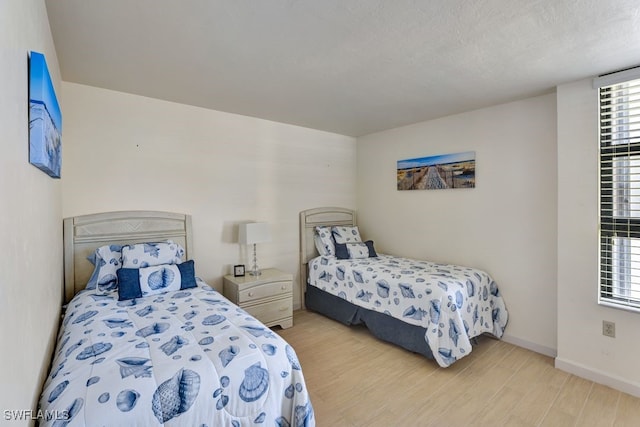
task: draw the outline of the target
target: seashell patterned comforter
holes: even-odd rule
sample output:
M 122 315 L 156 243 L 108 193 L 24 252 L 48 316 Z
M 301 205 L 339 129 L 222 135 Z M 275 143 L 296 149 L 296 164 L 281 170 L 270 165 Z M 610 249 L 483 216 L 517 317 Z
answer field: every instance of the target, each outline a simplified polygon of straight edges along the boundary
M 353 304 L 371 310 L 383 313 L 410 324 L 426 328 L 425 338 L 438 364 L 445 368 L 472 351 L 471 339 L 485 332 L 501 338 L 508 320 L 508 313 L 496 284 L 488 274 L 478 269 L 430 262 L 378 254 L 378 257 L 359 259 L 337 259 L 333 257 L 317 257 L 309 262 L 308 284 L 344 299 Z
M 117 293 L 104 296 L 88 290 L 80 292 L 69 304 L 59 335 L 51 371 L 41 397 L 40 408 L 49 419 L 40 425 L 71 426 L 133 425 L 138 426 L 244 426 L 248 425 L 315 426 L 313 411 L 299 362 L 293 349 L 283 339 L 204 283 L 198 281 L 198 287 L 138 299 L 119 302 Z

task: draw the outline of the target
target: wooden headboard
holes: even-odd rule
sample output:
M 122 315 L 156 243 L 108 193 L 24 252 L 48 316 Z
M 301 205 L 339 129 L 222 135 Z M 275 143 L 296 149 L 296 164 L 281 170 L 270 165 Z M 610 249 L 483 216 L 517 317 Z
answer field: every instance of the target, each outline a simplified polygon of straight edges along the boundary
M 84 289 L 95 267 L 86 259 L 100 246 L 112 244 L 132 244 L 146 242 L 157 242 L 169 239 L 184 246 L 186 259 L 192 259 L 192 228 L 190 215 L 156 211 L 120 211 L 85 215 L 67 218 L 63 221 L 64 259 L 64 304 L 68 303 L 77 292 Z
M 300 213 L 300 273 L 302 300 L 304 308 L 304 293 L 306 290 L 308 272 L 307 267 L 308 261 L 319 255 L 315 246 L 314 239 L 314 231 L 316 226 L 339 226 L 356 225 L 356 214 L 354 210 L 336 207 L 322 207 L 305 210 Z

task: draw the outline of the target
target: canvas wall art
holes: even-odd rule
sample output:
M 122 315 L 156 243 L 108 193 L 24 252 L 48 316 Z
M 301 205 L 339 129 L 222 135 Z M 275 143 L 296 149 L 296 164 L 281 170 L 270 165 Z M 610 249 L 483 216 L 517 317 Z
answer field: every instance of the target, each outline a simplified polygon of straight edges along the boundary
M 402 160 L 397 161 L 397 190 L 423 190 L 463 188 L 475 188 L 475 151 L 468 152 L 440 155 Z
M 61 143 L 62 117 L 44 55 L 40 53 L 31 51 L 29 65 L 29 162 L 54 178 L 61 178 Z

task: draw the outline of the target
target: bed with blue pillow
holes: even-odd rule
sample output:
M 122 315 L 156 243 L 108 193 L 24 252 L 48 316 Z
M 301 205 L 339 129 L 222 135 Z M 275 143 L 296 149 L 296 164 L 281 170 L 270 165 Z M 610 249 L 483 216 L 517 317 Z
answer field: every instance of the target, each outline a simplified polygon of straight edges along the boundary
M 41 395 L 40 408 L 48 416 L 41 425 L 64 426 L 101 426 L 105 425 L 172 426 L 315 425 L 313 411 L 299 361 L 293 348 L 275 333 L 196 277 L 194 260 L 189 259 L 191 246 L 190 216 L 146 211 L 88 215 L 65 220 L 65 295 L 70 296 L 60 330 L 50 372 Z
M 442 367 L 447 367 L 471 353 L 473 338 L 485 333 L 501 338 L 508 320 L 508 312 L 497 285 L 490 275 L 479 269 L 405 258 L 376 253 L 373 241 L 363 241 L 355 221 L 355 211 L 339 208 L 315 208 L 300 213 L 301 253 L 301 273 L 306 307 L 346 324 L 364 324 L 377 337 L 433 359 Z

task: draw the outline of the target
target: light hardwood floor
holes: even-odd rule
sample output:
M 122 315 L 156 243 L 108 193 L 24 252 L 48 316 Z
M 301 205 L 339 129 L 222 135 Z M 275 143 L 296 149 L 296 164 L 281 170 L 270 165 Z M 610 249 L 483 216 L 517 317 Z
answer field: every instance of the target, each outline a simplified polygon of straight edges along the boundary
M 302 310 L 294 312 L 294 327 L 276 331 L 294 347 L 301 363 L 313 405 L 318 426 L 592 426 L 640 426 L 640 399 L 555 369 L 552 358 L 483 336 L 471 354 L 445 369 L 439 367 L 435 362 L 376 339 L 364 327 L 348 327 L 315 313 Z

